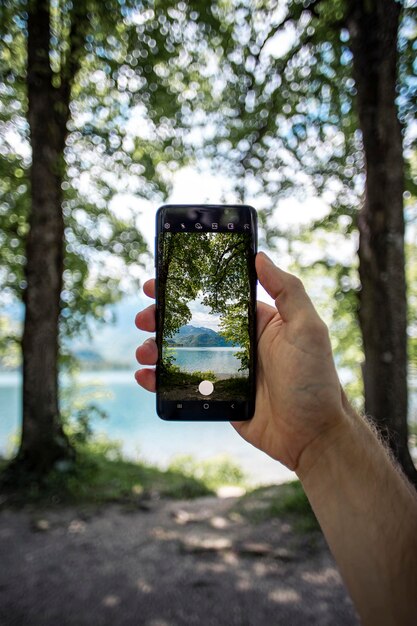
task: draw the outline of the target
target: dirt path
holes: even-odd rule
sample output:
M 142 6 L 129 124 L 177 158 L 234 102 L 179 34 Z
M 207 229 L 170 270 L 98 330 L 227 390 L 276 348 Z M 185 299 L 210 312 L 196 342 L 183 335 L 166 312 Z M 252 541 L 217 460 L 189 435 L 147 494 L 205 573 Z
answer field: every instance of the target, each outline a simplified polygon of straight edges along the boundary
M 298 534 L 288 519 L 275 519 L 257 524 L 248 523 L 234 510 L 236 499 L 203 498 L 192 502 L 155 501 L 128 510 L 120 506 L 108 506 L 98 511 L 69 508 L 50 510 L 0 511 L 0 625 L 7 626 L 125 625 L 166 626 L 198 625 L 203 626 L 271 626 L 277 624 L 288 626 L 326 625 L 349 626 L 358 624 L 334 563 L 319 533 Z

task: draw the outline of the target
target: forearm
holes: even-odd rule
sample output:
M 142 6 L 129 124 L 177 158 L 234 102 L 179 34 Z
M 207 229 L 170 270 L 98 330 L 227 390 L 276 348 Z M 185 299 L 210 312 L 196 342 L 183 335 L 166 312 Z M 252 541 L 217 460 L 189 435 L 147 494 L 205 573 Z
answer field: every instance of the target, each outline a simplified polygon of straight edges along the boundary
M 369 626 L 405 626 L 417 624 L 417 498 L 414 490 L 394 466 L 387 453 L 370 428 L 359 416 L 350 412 L 339 426 L 311 444 L 303 454 L 297 472 L 321 526 L 364 625 Z

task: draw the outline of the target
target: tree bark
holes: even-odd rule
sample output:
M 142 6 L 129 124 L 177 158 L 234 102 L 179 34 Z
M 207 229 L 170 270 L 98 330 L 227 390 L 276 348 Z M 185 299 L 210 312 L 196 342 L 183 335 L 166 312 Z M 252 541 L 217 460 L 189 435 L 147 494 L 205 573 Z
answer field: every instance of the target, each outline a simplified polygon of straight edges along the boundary
M 158 374 L 165 373 L 165 367 L 163 361 L 163 350 L 165 325 L 166 305 L 166 293 L 167 281 L 174 250 L 175 242 L 175 237 L 173 233 L 168 234 L 169 239 L 164 241 L 164 236 L 162 233 L 158 235 L 157 249 L 158 263 L 158 294 L 157 317 L 157 345 L 159 361 L 158 370 Z
M 407 408 L 407 306 L 405 272 L 403 194 L 404 184 L 402 135 L 395 102 L 397 78 L 397 42 L 400 14 L 400 3 L 393 0 L 354 0 L 350 5 L 349 28 L 357 95 L 359 122 L 362 133 L 366 167 L 366 186 L 364 204 L 358 218 L 359 236 L 359 271 L 362 288 L 360 294 L 359 316 L 365 351 L 364 380 L 366 414 L 373 419 L 409 478 L 417 485 L 417 473 L 408 450 Z
M 57 102 L 57 90 L 53 84 L 53 75 L 49 60 L 50 30 L 49 0 L 35 0 L 29 3 L 27 80 L 28 88 L 28 115 L 32 148 L 30 228 L 26 246 L 26 263 L 25 316 L 22 342 L 23 360 L 23 420 L 21 444 L 16 464 L 23 466 L 29 473 L 43 476 L 60 462 L 73 459 L 74 454 L 62 429 L 58 397 L 58 360 L 59 348 L 58 331 L 63 265 L 64 227 L 62 208 L 63 149 L 65 145 L 68 102 Z

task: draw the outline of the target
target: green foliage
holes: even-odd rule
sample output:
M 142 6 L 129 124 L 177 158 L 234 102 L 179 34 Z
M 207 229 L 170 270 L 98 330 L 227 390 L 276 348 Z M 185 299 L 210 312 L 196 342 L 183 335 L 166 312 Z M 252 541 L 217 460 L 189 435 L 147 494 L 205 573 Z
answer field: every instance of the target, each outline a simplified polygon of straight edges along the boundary
M 246 234 L 239 234 L 231 235 L 223 233 L 211 239 L 210 244 L 210 254 L 205 259 L 208 271 L 203 272 L 205 279 L 202 286 L 204 296 L 202 302 L 211 308 L 214 313 L 220 313 L 220 333 L 229 341 L 240 347 L 236 355 L 241 361 L 241 371 L 249 367 L 250 355 L 250 333 L 249 329 L 250 309 L 250 282 L 249 275 L 250 237 Z
M 19 325 L 12 322 L 10 320 L 7 316 L 0 316 L 0 367 L 4 367 L 7 369 L 13 369 L 17 367 L 20 361 L 19 344 Z
M 243 310 L 240 304 L 229 305 L 227 316 L 222 316 L 220 323 L 220 334 L 228 341 L 236 344 L 244 348 L 235 353 L 235 356 L 240 360 L 241 364 L 239 370 L 245 370 L 249 368 L 250 364 L 250 349 L 248 331 L 248 320 L 247 311 Z
M 69 384 L 61 386 L 60 400 L 61 404 L 61 416 L 64 429 L 71 443 L 76 448 L 80 445 L 88 444 L 94 441 L 94 431 L 92 425 L 92 421 L 98 418 L 103 419 L 107 419 L 107 413 L 96 403 L 104 398 L 109 397 L 109 392 L 101 386 L 97 385 L 92 388 L 90 384 L 87 389 L 83 386 L 75 381 L 72 373 Z
M 357 111 L 350 29 L 353 4 L 345 0 L 317 1 L 291 0 L 287 2 L 260 0 L 254 4 L 248 0 L 233 0 L 232 5 L 222 5 L 223 22 L 229 34 L 228 47 L 219 52 L 213 73 L 216 104 L 204 114 L 190 116 L 190 125 L 200 118 L 202 131 L 211 123 L 217 128 L 196 152 L 209 158 L 215 171 L 225 172 L 234 180 L 240 197 L 255 196 L 262 210 L 259 221 L 268 247 L 288 250 L 289 256 L 294 258 L 297 246 L 291 247 L 291 240 L 303 241 L 305 249 L 321 245 L 317 255 L 326 270 L 322 274 L 333 286 L 325 291 L 330 298 L 326 320 L 335 334 L 336 349 L 342 366 L 353 364 L 352 393 L 360 399 L 363 385 L 359 382 L 362 351 L 356 318 L 358 282 L 355 263 L 341 263 L 337 251 L 329 252 L 329 233 L 337 234 L 341 245 L 356 231 L 356 216 L 364 195 L 365 164 Z M 416 144 L 415 131 L 417 68 L 415 61 L 417 41 L 417 22 L 414 1 L 403 0 L 398 45 L 398 68 L 397 105 L 404 136 L 404 153 L 407 158 Z M 282 227 L 279 223 L 279 204 L 284 198 L 293 197 L 303 200 L 312 196 L 319 197 L 330 210 L 324 217 L 308 225 L 305 231 Z M 405 174 L 406 193 L 415 195 L 417 176 L 407 162 Z M 303 263 L 292 268 L 303 277 L 311 269 Z
M 181 473 L 185 476 L 192 477 L 203 482 L 210 489 L 214 491 L 223 486 L 243 486 L 245 483 L 245 477 L 240 467 L 231 458 L 226 455 L 219 456 L 199 461 L 188 455 L 183 455 L 175 458 L 170 464 L 168 469 L 172 471 Z
M 405 246 L 406 268 L 406 272 L 408 296 L 408 341 L 409 357 L 412 373 L 417 372 L 417 151 L 414 151 L 410 156 L 406 164 L 409 183 L 409 189 L 405 194 L 405 219 L 409 229 L 410 236 Z
M 357 410 L 363 411 L 363 396 L 362 365 L 364 361 L 364 355 L 361 335 L 357 315 L 359 290 L 358 279 L 355 266 L 334 262 L 330 259 L 323 259 L 307 266 L 298 266 L 294 264 L 295 273 L 299 273 L 321 316 L 328 323 L 336 365 L 343 378 L 345 391 Z
M 230 173 L 242 195 L 258 193 L 260 202 L 271 210 L 285 196 L 319 194 L 333 208 L 328 219 L 335 225 L 340 215 L 354 217 L 359 205 L 364 186 L 364 161 L 356 109 L 356 88 L 352 68 L 351 36 L 349 32 L 351 5 L 347 0 L 315 1 L 292 0 L 286 2 L 258 0 L 255 5 L 248 0 L 235 0 L 220 7 L 223 23 L 229 34 L 226 47 L 218 49 L 212 76 L 216 99 L 206 115 L 218 129 L 214 137 L 210 136 L 200 151 L 211 157 L 215 170 Z M 404 0 L 398 44 L 399 64 L 398 106 L 400 119 L 406 129 L 413 126 L 416 110 L 416 72 L 415 57 L 417 22 L 412 2 Z M 405 149 L 411 148 L 416 134 L 405 132 Z M 207 126 L 207 119 L 200 111 L 201 127 Z
M 346 27 L 342 26 L 347 7 L 343 1 L 306 3 L 295 0 L 285 3 L 258 1 L 255 10 L 248 0 L 236 0 L 234 14 L 223 8 L 230 33 L 229 48 L 219 62 L 218 71 L 225 83 L 218 96 L 218 106 L 210 120 L 218 126 L 217 139 L 206 148 L 214 160 L 216 168 L 233 174 L 243 195 L 249 189 L 258 192 L 271 209 L 285 195 L 304 195 L 314 187 L 321 194 L 327 193 L 335 207 L 351 214 L 357 205 L 357 184 L 362 188 L 358 176 L 363 172 L 363 161 L 352 102 L 355 90 L 351 72 L 351 58 Z
M 171 469 L 164 471 L 144 463 L 131 461 L 124 459 L 119 444 L 104 439 L 93 441 L 80 452 L 80 469 L 78 475 L 68 484 L 71 497 L 85 502 L 107 502 L 112 501 L 133 502 L 156 495 L 164 497 L 183 498 L 192 498 L 210 494 L 211 490 L 203 481 L 196 477 L 186 475 L 179 470 Z
M 164 387 L 173 387 L 171 388 L 180 387 L 189 384 L 193 384 L 198 385 L 203 380 L 207 380 L 212 382 L 216 382 L 216 376 L 213 372 L 209 371 L 204 372 L 200 371 L 194 371 L 191 373 L 182 371 L 179 367 L 171 364 L 167 365 L 165 360 L 165 370 L 162 374 L 164 382 Z
M 178 366 L 169 365 L 162 370 L 160 374 L 161 392 L 163 398 L 169 400 L 183 401 L 186 400 L 201 400 L 201 396 L 198 390 L 198 387 L 202 380 L 208 380 L 214 383 L 215 389 L 211 398 L 214 400 L 226 400 L 230 401 L 244 399 L 247 397 L 248 377 L 232 376 L 228 378 L 218 378 L 216 374 L 210 371 L 206 372 L 195 371 L 191 373 L 182 371 Z
M 417 395 L 417 302 L 417 247 L 415 242 L 406 246 L 407 266 L 409 328 L 408 342 L 409 372 L 409 393 L 414 395 L 414 403 L 413 401 L 414 412 L 411 412 L 409 423 L 410 447 L 417 447 L 417 405 L 416 401 Z
M 138 461 L 129 460 L 124 457 L 121 442 L 94 433 L 91 422 L 98 417 L 103 419 L 107 416 L 95 403 L 108 392 L 100 386 L 85 388 L 72 380 L 61 388 L 62 415 L 64 429 L 76 451 L 76 464 L 61 466 L 39 481 L 28 483 L 25 476 L 24 486 L 8 496 L 11 501 L 22 504 L 27 502 L 47 504 L 73 503 L 82 504 L 102 504 L 110 502 L 117 502 L 136 505 L 153 498 L 166 497 L 184 499 L 212 495 L 219 486 L 243 484 L 244 476 L 239 466 L 226 456 L 218 457 L 199 462 L 189 456 L 176 458 L 166 470 Z M 196 372 L 195 377 L 199 382 L 203 378 L 210 379 L 210 372 Z M 0 459 L 0 471 L 5 470 L 8 464 Z
M 417 244 L 409 244 L 406 246 L 407 266 L 408 300 L 409 324 L 409 358 L 411 367 L 413 371 L 417 372 L 417 263 L 416 259 L 417 249 Z
M 36 503 L 44 505 L 75 504 L 97 505 L 115 502 L 137 506 L 150 499 L 162 497 L 179 498 L 192 498 L 213 494 L 212 490 L 199 478 L 183 474 L 180 470 L 170 469 L 164 471 L 156 467 L 141 462 L 124 459 L 121 450 L 120 444 L 105 438 L 96 438 L 85 444 L 79 444 L 77 448 L 77 464 L 68 471 L 53 470 L 42 482 L 33 483 L 23 489 L 8 495 L 9 501 L 18 504 Z
M 305 493 L 299 480 L 279 485 L 260 487 L 254 489 L 241 498 L 236 507 L 237 512 L 255 523 L 260 523 L 265 520 L 277 517 L 281 518 L 287 516 L 293 521 L 295 529 L 301 532 L 308 532 L 319 530 L 320 527 Z
M 405 246 L 408 312 L 408 347 L 409 369 L 409 393 L 413 395 L 415 400 L 417 396 L 417 187 L 415 186 L 412 193 L 406 193 L 406 209 L 405 214 L 409 229 L 410 236 Z M 411 448 L 417 447 L 417 407 L 415 401 L 410 405 L 415 409 L 410 415 L 409 426 L 410 441 L 409 444 Z M 417 152 L 413 152 L 408 162 L 408 169 L 410 178 L 416 185 L 417 181 Z
M 160 279 L 166 284 L 164 308 L 170 314 L 160 315 L 163 322 L 162 334 L 164 339 L 163 358 L 165 363 L 170 364 L 169 341 L 179 330 L 191 320 L 192 315 L 189 305 L 198 297 L 204 305 L 210 308 L 211 313 L 220 315 L 220 334 L 227 340 L 241 348 L 236 355 L 241 361 L 241 369 L 245 369 L 249 363 L 249 347 L 250 335 L 248 325 L 248 318 L 250 303 L 249 258 L 250 252 L 250 240 L 247 234 L 211 233 L 201 233 L 197 236 L 193 233 L 165 233 L 160 236 L 159 249 L 162 257 Z
M 147 250 L 142 236 L 136 202 L 126 200 L 127 193 L 139 200 L 161 201 L 168 191 L 172 172 L 184 163 L 180 114 L 197 93 L 208 93 L 205 76 L 199 71 L 199 62 L 209 48 L 210 39 L 222 29 L 211 4 L 165 0 L 155 3 L 138 0 L 82 0 L 75 2 L 59 1 L 45 3 L 50 12 L 50 47 L 44 51 L 45 71 L 50 71 L 57 104 L 53 112 L 66 138 L 65 150 L 56 173 L 62 180 L 62 207 L 65 223 L 65 266 L 62 299 L 61 332 L 71 336 L 87 326 L 89 319 L 108 320 L 105 307 L 119 298 L 123 292 L 137 286 L 134 273 L 124 272 L 124 280 L 119 278 L 124 268 L 141 264 Z M 27 115 L 27 34 L 28 6 L 25 0 L 4 0 L 0 7 L 0 278 L 2 297 L 22 298 L 24 288 L 25 244 L 29 221 L 31 148 Z M 114 256 L 119 259 L 115 272 Z
M 201 276 L 200 259 L 208 253 L 209 247 L 209 241 L 208 234 L 202 233 L 197 237 L 191 233 L 165 233 L 159 237 L 158 248 L 161 260 L 161 269 L 160 278 L 166 285 L 164 306 L 165 310 L 169 311 L 169 315 L 161 316 L 163 320 L 163 327 L 161 331 L 163 335 L 164 346 L 168 347 L 167 340 L 177 333 L 180 327 L 188 323 L 191 319 L 192 315 L 187 305 L 196 298 L 200 288 Z

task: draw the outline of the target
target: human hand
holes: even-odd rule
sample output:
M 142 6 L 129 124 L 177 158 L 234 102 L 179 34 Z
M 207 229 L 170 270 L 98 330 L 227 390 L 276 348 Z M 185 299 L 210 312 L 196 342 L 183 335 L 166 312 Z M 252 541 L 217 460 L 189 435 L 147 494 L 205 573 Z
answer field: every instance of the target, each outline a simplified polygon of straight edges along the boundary
M 276 308 L 259 301 L 257 310 L 258 364 L 255 414 L 250 421 L 231 423 L 239 434 L 250 443 L 293 470 L 297 470 L 303 451 L 312 443 L 325 436 L 344 422 L 346 403 L 335 368 L 327 328 L 318 315 L 300 280 L 276 267 L 263 252 L 256 257 L 256 268 L 259 280 L 268 293 L 275 299 Z M 138 363 L 145 365 L 155 365 L 157 358 L 156 342 L 149 338 L 136 351 Z M 155 331 L 155 305 L 150 306 L 136 316 L 137 328 L 151 332 Z M 141 368 L 136 374 L 136 381 L 148 391 L 155 391 L 155 371 Z M 145 283 L 143 292 L 150 297 L 155 297 L 155 282 L 151 280 Z

